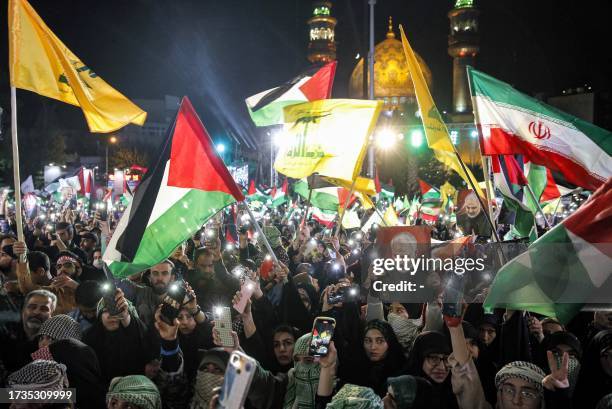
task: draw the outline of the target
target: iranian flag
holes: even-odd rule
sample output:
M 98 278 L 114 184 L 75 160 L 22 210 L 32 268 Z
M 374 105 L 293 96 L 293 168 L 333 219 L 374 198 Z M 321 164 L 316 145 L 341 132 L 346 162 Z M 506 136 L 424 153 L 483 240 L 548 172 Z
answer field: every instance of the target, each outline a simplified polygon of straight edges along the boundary
M 337 216 L 337 212 L 335 211 L 324 210 L 316 207 L 314 207 L 312 211 L 312 218 L 329 229 L 333 226 Z
M 286 177 L 285 179 L 281 189 L 280 190 L 275 188 L 273 189 L 272 200 L 272 207 L 276 208 L 277 207 L 287 202 L 288 201 L 288 197 L 287 193 L 288 189 L 288 181 Z
M 283 112 L 284 107 L 295 104 L 312 101 L 326 99 L 330 98 L 337 62 L 333 61 L 321 67 L 317 66 L 311 68 L 290 81 L 278 87 L 264 91 L 250 97 L 245 100 L 249 113 L 256 126 L 267 126 L 276 125 L 284 123 Z
M 583 206 L 532 244 L 527 251 L 509 262 L 498 272 L 485 302 L 485 308 L 505 308 L 529 311 L 556 318 L 562 322 L 568 322 L 582 307 L 585 303 L 598 303 L 608 301 L 612 285 L 612 180 L 610 177 L 591 197 Z
M 481 129 L 480 144 L 483 155 L 497 155 L 522 154 L 529 161 L 561 173 L 567 182 L 593 191 L 612 176 L 612 133 L 561 111 L 542 102 L 517 91 L 508 84 L 468 67 L 468 74 L 471 82 L 472 98 L 477 126 Z
M 177 246 L 195 233 L 208 220 L 223 208 L 235 202 L 244 200 L 244 196 L 222 161 L 217 154 L 213 143 L 187 97 L 182 102 L 174 123 L 169 132 L 159 156 L 149 168 L 121 219 L 102 258 L 116 277 L 123 277 L 145 270 L 167 258 Z

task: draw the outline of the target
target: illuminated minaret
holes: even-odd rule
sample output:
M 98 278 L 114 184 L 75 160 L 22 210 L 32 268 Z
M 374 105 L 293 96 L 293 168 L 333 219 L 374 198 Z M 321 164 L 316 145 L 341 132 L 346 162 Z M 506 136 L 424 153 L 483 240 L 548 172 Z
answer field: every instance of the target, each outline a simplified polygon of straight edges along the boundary
M 310 28 L 309 35 L 308 56 L 308 60 L 313 63 L 327 63 L 336 59 L 335 28 L 337 21 L 331 14 L 332 5 L 331 1 L 313 1 L 313 13 L 307 22 Z
M 454 8 L 448 14 L 450 21 L 450 34 L 448 38 L 448 53 L 453 59 L 453 99 L 452 101 L 453 113 L 458 114 L 471 114 L 472 112 L 470 93 L 466 70 L 466 65 L 473 65 L 475 58 L 479 51 L 479 41 L 478 26 L 479 10 L 473 7 L 473 0 L 456 0 Z

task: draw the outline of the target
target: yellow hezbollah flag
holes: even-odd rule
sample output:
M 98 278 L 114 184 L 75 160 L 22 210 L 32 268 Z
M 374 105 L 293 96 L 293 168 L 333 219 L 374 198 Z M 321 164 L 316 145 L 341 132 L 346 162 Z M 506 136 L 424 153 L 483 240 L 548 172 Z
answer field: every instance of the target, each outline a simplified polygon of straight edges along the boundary
M 396 226 L 400 223 L 393 205 L 390 205 L 386 210 L 383 216 L 383 220 L 387 226 Z
M 417 61 L 413 51 L 406 38 L 402 26 L 400 25 L 401 38 L 410 74 L 415 88 L 415 92 L 421 115 L 428 145 L 434 152 L 435 157 L 441 162 L 455 171 L 469 184 L 469 178 L 473 181 L 480 196 L 486 197 L 478 185 L 476 179 L 470 170 L 466 166 L 467 174 L 463 170 L 449 136 L 447 128 L 440 115 L 427 86 L 420 67 Z
M 442 198 L 442 209 L 445 209 L 447 205 L 449 198 L 453 203 L 457 203 L 457 197 L 458 193 L 456 189 L 447 181 L 440 187 L 440 195 Z
M 289 177 L 299 179 L 306 177 L 316 172 L 321 175 L 353 181 L 359 173 L 365 155 L 368 138 L 372 132 L 380 113 L 382 102 L 378 101 L 342 99 L 329 99 L 291 105 L 284 108 L 285 137 L 279 150 L 274 166 L 277 171 Z
M 116 90 L 110 86 L 98 76 L 64 45 L 46 25 L 26 0 L 9 0 L 9 65 L 11 86 L 31 91 L 70 104 L 81 107 L 91 132 L 113 132 L 131 123 L 143 125 L 147 114 Z
M 366 195 L 372 196 L 376 195 L 375 183 L 373 179 L 363 177 L 359 176 L 355 181 L 355 185 L 351 180 L 346 180 L 342 179 L 326 177 L 324 179 L 333 184 L 337 186 L 340 186 L 350 190 L 353 186 L 353 192 L 359 192 Z

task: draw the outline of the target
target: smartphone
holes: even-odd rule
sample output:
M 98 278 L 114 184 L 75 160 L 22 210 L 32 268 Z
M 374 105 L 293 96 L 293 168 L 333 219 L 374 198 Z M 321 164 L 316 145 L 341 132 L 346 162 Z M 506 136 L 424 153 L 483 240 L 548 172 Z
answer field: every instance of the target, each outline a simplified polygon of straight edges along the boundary
M 442 310 L 443 315 L 451 317 L 461 317 L 463 305 L 462 304 L 465 281 L 465 275 L 452 274 L 445 289 L 444 302 Z
M 179 315 L 181 306 L 185 303 L 186 289 L 184 281 L 180 280 L 170 284 L 167 294 L 163 299 L 162 306 L 160 313 L 160 319 L 170 325 L 174 325 L 174 321 Z
M 338 288 L 336 292 L 332 293 L 328 296 L 328 302 L 330 305 L 337 304 L 345 302 L 351 298 L 356 297 L 359 293 L 357 286 L 343 286 Z
M 110 316 L 115 316 L 120 314 L 120 312 L 117 308 L 115 298 L 117 289 L 113 281 L 108 281 L 102 284 L 101 288 L 103 295 L 104 303 L 108 311 Z
M 222 409 L 242 409 L 244 405 L 250 386 L 256 370 L 257 364 L 254 359 L 238 351 L 234 351 L 230 356 L 226 369 L 223 383 L 221 387 L 217 408 Z
M 234 341 L 231 333 L 232 331 L 231 311 L 229 307 L 216 306 L 218 307 L 214 307 L 214 329 L 216 329 L 219 335 L 221 342 L 221 346 L 226 347 L 234 347 Z
M 322 357 L 327 355 L 330 342 L 333 336 L 336 323 L 335 319 L 328 317 L 317 317 L 314 322 L 311 337 L 311 341 L 309 347 L 309 356 Z
M 216 242 L 218 237 L 218 229 L 214 227 L 208 227 L 205 229 L 204 236 L 204 246 L 208 247 L 212 247 L 216 246 Z
M 241 292 L 241 297 L 238 303 L 233 305 L 234 309 L 241 314 L 243 313 L 246 306 L 247 302 L 251 297 L 255 289 L 255 284 L 252 280 L 246 277 L 242 281 L 240 292 Z

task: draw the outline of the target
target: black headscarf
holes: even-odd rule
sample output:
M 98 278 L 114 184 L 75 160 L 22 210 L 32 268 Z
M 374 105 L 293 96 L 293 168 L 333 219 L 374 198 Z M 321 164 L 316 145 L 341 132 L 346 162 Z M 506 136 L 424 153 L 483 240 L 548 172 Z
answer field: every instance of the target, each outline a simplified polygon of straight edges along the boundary
M 87 407 L 102 409 L 106 407 L 105 401 L 106 389 L 102 383 L 101 371 L 98 359 L 93 349 L 77 339 L 65 339 L 52 342 L 49 346 L 49 350 L 55 361 L 66 365 L 69 384 L 71 388 L 76 388 L 78 392 L 78 397 L 81 402 L 87 402 Z
M 451 351 L 450 339 L 442 333 L 434 331 L 425 331 L 418 335 L 415 340 L 408 363 L 408 374 L 425 378 L 431 383 L 434 391 L 433 396 L 434 400 L 432 407 L 454 408 L 458 408 L 457 401 L 452 389 L 450 372 L 443 384 L 435 383 L 422 369 L 425 358 L 430 354 L 439 354 L 450 355 Z
M 612 392 L 612 377 L 607 374 L 602 367 L 600 362 L 601 354 L 604 350 L 612 348 L 612 330 L 601 331 L 595 335 L 585 350 L 578 379 L 574 396 L 575 407 L 595 407 L 598 401 L 604 396 Z
M 344 380 L 349 383 L 371 387 L 379 396 L 384 397 L 387 392 L 387 378 L 401 375 L 404 371 L 406 366 L 406 359 L 401 346 L 391 326 L 385 321 L 375 319 L 368 322 L 365 326 L 361 339 L 360 351 L 359 355 L 355 361 L 356 365 L 345 365 Z M 366 333 L 372 329 L 378 330 L 382 335 L 387 343 L 388 347 L 385 358 L 381 361 L 373 362 L 367 357 L 363 343 Z

